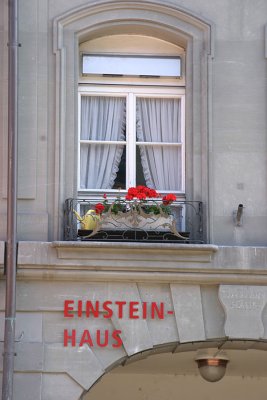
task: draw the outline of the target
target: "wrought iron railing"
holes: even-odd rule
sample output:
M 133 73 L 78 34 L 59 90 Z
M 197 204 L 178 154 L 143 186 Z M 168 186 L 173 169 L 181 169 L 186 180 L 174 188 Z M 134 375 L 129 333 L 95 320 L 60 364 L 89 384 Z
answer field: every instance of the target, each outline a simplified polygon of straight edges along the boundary
M 161 199 L 148 199 L 144 201 L 136 200 L 129 201 L 119 198 L 114 198 L 108 201 L 96 197 L 93 199 L 78 199 L 70 198 L 65 201 L 64 212 L 64 240 L 73 241 L 132 241 L 155 242 L 201 243 L 203 243 L 203 209 L 202 202 L 194 201 L 175 201 L 170 204 L 164 204 Z M 102 203 L 102 207 L 98 205 Z

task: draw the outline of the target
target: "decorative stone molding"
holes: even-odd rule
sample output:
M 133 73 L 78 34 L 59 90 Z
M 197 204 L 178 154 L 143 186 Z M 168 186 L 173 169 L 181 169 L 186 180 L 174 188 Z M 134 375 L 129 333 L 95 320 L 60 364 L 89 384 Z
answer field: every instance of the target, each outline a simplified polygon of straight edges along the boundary
M 58 281 L 92 281 L 103 282 L 108 281 L 125 282 L 136 281 L 134 282 L 166 283 L 170 282 L 196 284 L 229 284 L 262 285 L 267 284 L 267 249 L 262 247 L 218 247 L 214 245 L 193 245 L 134 243 L 66 242 L 20 242 L 18 250 L 18 268 L 17 275 L 18 279 L 46 279 Z
M 188 9 L 180 6 L 168 1 L 152 1 L 148 0 L 144 1 L 134 1 L 128 2 L 124 0 L 110 1 L 103 1 L 93 1 L 88 4 L 70 10 L 54 19 L 54 39 L 53 44 L 54 52 L 63 47 L 63 41 L 64 35 L 63 30 L 65 26 L 72 24 L 77 21 L 85 18 L 91 15 L 96 15 L 100 13 L 115 11 L 120 11 L 126 9 L 134 14 L 135 10 L 152 11 L 158 13 L 159 15 L 164 14 L 174 16 L 179 20 L 186 22 L 188 24 L 204 31 L 210 30 L 210 32 L 207 36 L 210 56 L 214 56 L 214 27 L 213 23 L 199 14 L 195 13 Z M 133 19 L 132 14 L 131 15 L 131 19 Z
M 56 94 L 54 112 L 56 130 L 55 135 L 55 210 L 62 205 L 66 198 L 76 196 L 75 179 L 69 179 L 74 176 L 76 158 L 75 154 L 70 154 L 69 149 L 73 148 L 77 123 L 77 118 L 72 110 L 77 110 L 76 94 L 79 68 L 78 45 L 80 41 L 105 35 L 127 33 L 152 36 L 180 45 L 186 49 L 187 105 L 189 111 L 186 113 L 187 139 L 187 149 L 192 158 L 187 156 L 187 197 L 193 200 L 201 199 L 204 204 L 208 204 L 208 132 L 211 128 L 210 116 L 208 114 L 208 108 L 211 104 L 211 62 L 214 52 L 214 29 L 212 23 L 188 10 L 168 1 L 119 1 L 99 1 L 90 3 L 71 10 L 55 18 L 53 25 L 53 49 L 56 56 L 56 65 L 55 82 Z M 62 230 L 60 214 L 55 219 L 55 224 L 53 238 L 59 238 Z M 205 209 L 204 224 L 205 235 L 208 236 L 208 209 Z M 64 159 L 68 153 L 68 160 Z
M 226 316 L 225 331 L 226 336 L 230 338 L 236 338 L 243 339 L 241 338 L 258 339 L 263 338 L 264 334 L 264 327 L 262 317 L 263 310 L 267 303 L 267 286 L 228 285 L 221 285 L 219 289 L 219 297 L 225 311 Z
M 211 262 L 214 254 L 219 248 L 214 245 L 180 245 L 164 243 L 160 244 L 128 243 L 112 243 L 108 245 L 100 242 L 96 243 L 91 242 L 53 242 L 51 245 L 57 249 L 57 254 L 59 259 L 63 259 L 88 260 L 106 260 L 107 266 L 111 262 L 113 269 L 117 269 L 120 260 L 124 266 L 126 261 L 130 264 L 135 261 L 138 269 L 138 263 L 143 262 L 142 270 L 151 269 L 151 264 L 155 265 L 154 269 L 168 270 L 168 264 L 172 270 L 172 265 L 178 266 L 184 263 L 202 263 L 207 264 Z M 162 267 L 157 267 L 158 263 L 162 263 Z M 114 260 L 116 260 L 116 266 L 115 264 Z

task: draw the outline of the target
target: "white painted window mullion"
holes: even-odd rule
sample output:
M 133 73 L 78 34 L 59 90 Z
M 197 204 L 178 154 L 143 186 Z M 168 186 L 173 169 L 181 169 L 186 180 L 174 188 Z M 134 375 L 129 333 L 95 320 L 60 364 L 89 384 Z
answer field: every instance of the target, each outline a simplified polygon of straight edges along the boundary
M 81 98 L 82 96 L 79 92 L 78 99 L 78 116 L 79 114 L 78 122 L 78 145 L 77 166 L 77 185 L 79 191 L 80 189 L 80 172 L 81 174 L 80 167 L 80 162 L 81 144 Z
M 136 115 L 135 106 L 136 102 L 134 94 L 130 92 L 127 97 L 127 141 L 126 158 L 127 162 L 126 171 L 126 186 L 129 187 L 135 186 L 136 182 Z
M 185 96 L 182 96 L 181 99 L 180 103 L 181 109 L 181 139 L 182 147 L 181 152 L 182 152 L 181 156 L 182 160 L 181 162 L 182 164 L 181 169 L 182 167 L 182 191 L 185 192 Z

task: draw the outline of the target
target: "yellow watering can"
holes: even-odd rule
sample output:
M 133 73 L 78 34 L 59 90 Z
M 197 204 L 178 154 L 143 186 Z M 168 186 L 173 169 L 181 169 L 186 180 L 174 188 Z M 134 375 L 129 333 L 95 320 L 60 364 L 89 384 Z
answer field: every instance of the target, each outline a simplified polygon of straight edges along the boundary
M 101 217 L 98 213 L 97 215 L 95 210 L 88 210 L 84 216 L 82 218 L 74 209 L 73 211 L 78 221 L 80 221 L 82 230 L 94 230 L 97 225 L 97 222 L 100 221 Z

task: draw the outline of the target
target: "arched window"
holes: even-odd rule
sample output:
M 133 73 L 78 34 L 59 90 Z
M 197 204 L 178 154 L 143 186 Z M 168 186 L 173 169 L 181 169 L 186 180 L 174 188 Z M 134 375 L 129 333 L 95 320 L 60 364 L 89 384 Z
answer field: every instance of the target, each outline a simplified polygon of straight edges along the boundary
M 197 15 L 178 5 L 161 0 L 154 3 L 147 1 L 116 1 L 109 2 L 100 0 L 73 9 L 55 18 L 54 22 L 53 47 L 55 54 L 55 96 L 51 105 L 55 110 L 54 125 L 55 129 L 54 142 L 55 154 L 51 156 L 51 165 L 55 165 L 55 175 L 54 206 L 51 210 L 54 216 L 51 226 L 51 237 L 58 238 L 62 229 L 62 214 L 57 213 L 58 205 L 62 205 L 66 198 L 92 196 L 93 191 L 116 191 L 121 185 L 117 171 L 113 187 L 107 190 L 90 188 L 87 182 L 83 188 L 81 181 L 81 147 L 104 145 L 108 151 L 113 146 L 116 162 L 120 161 L 118 166 L 121 170 L 121 162 L 126 155 L 125 180 L 125 188 L 137 181 L 138 164 L 142 166 L 142 171 L 146 179 L 150 174 L 144 171 L 156 142 L 148 143 L 136 134 L 131 136 L 128 124 L 133 127 L 137 122 L 138 111 L 136 106 L 130 113 L 130 98 L 156 98 L 154 91 L 152 97 L 148 90 L 154 90 L 163 98 L 168 97 L 180 99 L 180 105 L 185 100 L 184 112 L 185 122 L 181 128 L 184 138 L 181 162 L 181 178 L 175 189 L 182 198 L 186 192 L 186 200 L 203 202 L 204 206 L 203 222 L 204 236 L 209 239 L 209 196 L 212 191 L 209 187 L 209 132 L 212 127 L 210 110 L 211 102 L 211 90 L 213 46 L 213 25 L 201 15 Z M 80 48 L 81 53 L 121 55 L 154 56 L 181 56 L 181 78 L 126 76 L 82 76 L 81 71 L 82 62 L 77 55 Z M 82 97 L 94 96 L 102 99 L 112 97 L 109 91 L 116 88 L 117 92 L 115 98 L 125 97 L 126 107 L 126 131 L 113 143 L 82 143 L 83 140 L 91 141 L 90 135 L 83 139 L 81 135 L 82 126 L 81 121 Z M 149 93 L 134 93 L 126 95 L 122 87 L 147 90 Z M 156 143 L 159 148 L 167 147 L 168 142 Z M 130 136 L 135 144 L 130 153 Z M 93 164 L 93 173 L 100 176 Z M 77 101 L 77 87 L 79 91 L 80 102 Z M 121 146 L 125 151 L 120 155 L 119 150 Z M 176 165 L 172 175 L 179 169 Z M 176 137 L 176 148 L 180 145 Z M 186 77 L 186 98 L 185 95 L 185 75 Z M 136 158 L 139 149 L 139 162 Z M 172 142 L 170 146 L 175 152 L 174 147 Z M 93 93 L 98 87 L 100 91 Z M 164 162 L 168 161 L 164 155 Z
M 108 191 L 112 193 L 118 190 L 126 190 L 131 186 L 143 185 L 154 188 L 162 192 L 176 192 L 182 199 L 185 194 L 185 94 L 184 49 L 168 42 L 147 36 L 125 35 L 106 36 L 81 43 L 80 48 L 81 71 L 79 81 L 79 102 L 78 188 L 79 194 L 84 196 Z

